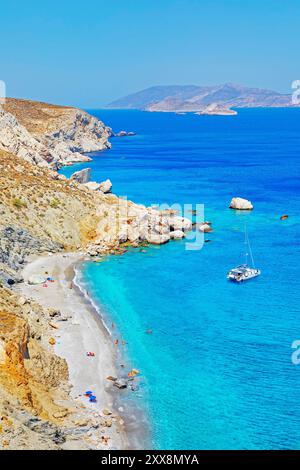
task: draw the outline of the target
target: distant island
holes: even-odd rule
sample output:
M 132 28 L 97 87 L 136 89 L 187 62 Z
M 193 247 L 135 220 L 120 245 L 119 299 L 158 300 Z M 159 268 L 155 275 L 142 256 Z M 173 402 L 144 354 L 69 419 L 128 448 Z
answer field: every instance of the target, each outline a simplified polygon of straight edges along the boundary
M 135 109 L 155 112 L 192 112 L 200 114 L 208 114 L 231 115 L 237 114 L 231 108 L 283 107 L 294 107 L 291 94 L 282 94 L 268 89 L 252 88 L 230 83 L 214 86 L 175 85 L 173 86 L 154 86 L 111 102 L 107 107 L 111 109 Z

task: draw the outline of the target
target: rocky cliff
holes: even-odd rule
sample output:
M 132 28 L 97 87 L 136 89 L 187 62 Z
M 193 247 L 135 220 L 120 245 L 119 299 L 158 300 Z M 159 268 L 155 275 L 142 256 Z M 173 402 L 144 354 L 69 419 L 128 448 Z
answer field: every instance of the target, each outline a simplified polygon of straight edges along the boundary
M 87 152 L 104 150 L 111 147 L 108 139 L 112 131 L 100 121 L 83 111 L 75 108 L 58 106 L 26 100 L 6 99 L 0 110 L 0 148 L 23 158 L 29 162 L 42 166 L 51 166 L 56 168 L 62 165 L 78 161 L 86 161 L 90 159 L 82 154 Z
M 10 283 L 12 285 L 22 280 L 19 273 L 23 268 L 28 256 L 33 253 L 55 252 L 60 251 L 63 247 L 63 245 L 44 238 L 38 238 L 34 236 L 29 232 L 21 227 L 11 226 L 7 225 L 0 230 L 0 284 L 7 285 Z
M 60 312 L 49 309 L 44 309 L 32 300 L 17 296 L 9 290 L 0 287 L 0 450 L 61 450 L 76 449 L 83 450 L 93 448 L 89 435 L 97 433 L 98 442 L 101 442 L 101 431 L 106 430 L 107 422 L 96 417 L 94 410 L 88 409 L 70 397 L 70 388 L 68 380 L 68 369 L 66 361 L 53 353 L 49 344 L 53 319 L 57 322 L 61 321 Z

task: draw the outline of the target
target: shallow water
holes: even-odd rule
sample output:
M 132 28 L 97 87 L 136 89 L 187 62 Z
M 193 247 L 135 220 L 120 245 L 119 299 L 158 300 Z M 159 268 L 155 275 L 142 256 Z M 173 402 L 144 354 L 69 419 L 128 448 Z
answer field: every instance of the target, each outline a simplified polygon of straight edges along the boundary
M 185 241 L 173 242 L 160 247 L 150 247 L 144 252 L 133 248 L 124 256 L 109 257 L 104 263 L 85 263 L 82 273 L 82 281 L 102 308 L 108 323 L 114 322 L 117 326 L 116 334 L 126 340 L 125 355 L 128 367 L 137 367 L 142 373 L 140 390 L 132 395 L 146 407 L 152 429 L 151 447 L 158 449 L 269 449 L 300 448 L 300 367 L 291 362 L 291 343 L 300 337 L 299 293 L 300 135 L 300 109 L 260 109 L 256 110 L 240 110 L 237 117 L 182 115 L 128 111 L 91 111 L 116 131 L 123 129 L 137 131 L 137 136 L 111 139 L 113 147 L 110 151 L 93 154 L 94 161 L 64 169 L 66 175 L 88 166 L 92 168 L 94 180 L 112 179 L 114 193 L 144 204 L 166 203 L 205 203 L 205 219 L 212 221 L 214 232 L 205 237 L 211 241 L 198 251 L 185 250 Z M 262 276 L 242 285 L 231 284 L 225 279 L 228 269 L 243 261 L 245 220 L 249 232 L 256 264 L 262 271 Z M 241 213 L 227 209 L 232 196 L 245 197 L 253 202 L 255 209 L 249 213 Z M 290 218 L 281 222 L 280 215 L 288 213 Z M 144 333 L 148 328 L 154 330 L 151 335 Z

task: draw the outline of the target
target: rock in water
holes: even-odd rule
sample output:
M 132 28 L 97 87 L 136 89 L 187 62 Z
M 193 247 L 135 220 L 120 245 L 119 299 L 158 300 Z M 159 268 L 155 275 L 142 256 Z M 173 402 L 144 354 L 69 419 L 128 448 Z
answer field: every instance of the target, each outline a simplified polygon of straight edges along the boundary
M 104 194 L 105 192 L 105 194 L 110 192 L 112 187 L 112 184 L 110 180 L 108 179 L 100 183 L 100 189 Z
M 116 137 L 132 136 L 136 135 L 136 133 L 131 131 L 128 132 L 123 130 L 115 134 L 112 134 Z
M 185 237 L 185 233 L 181 230 L 176 230 L 172 232 L 170 232 L 170 238 L 173 239 L 181 239 Z
M 192 221 L 188 219 L 183 217 L 177 216 L 172 215 L 169 220 L 170 226 L 170 228 L 174 231 L 180 230 L 183 231 L 190 231 L 192 228 Z
M 229 207 L 233 209 L 240 210 L 252 210 L 253 208 L 253 207 L 252 203 L 248 200 L 238 197 L 232 199 Z
M 199 231 L 206 233 L 212 232 L 213 231 L 212 228 L 209 223 L 205 222 L 199 225 Z
M 72 174 L 70 179 L 75 181 L 81 184 L 85 184 L 89 182 L 90 180 L 91 172 L 91 168 L 87 168 L 80 171 L 76 172 Z
M 158 234 L 150 233 L 147 238 L 147 242 L 151 244 L 158 245 L 166 243 L 170 240 L 170 235 L 164 234 Z

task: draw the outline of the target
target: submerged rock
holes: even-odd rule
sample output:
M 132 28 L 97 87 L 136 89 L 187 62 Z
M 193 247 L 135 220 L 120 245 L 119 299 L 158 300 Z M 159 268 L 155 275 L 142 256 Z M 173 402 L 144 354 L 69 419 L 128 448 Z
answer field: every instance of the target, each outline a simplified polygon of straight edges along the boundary
M 252 204 L 249 200 L 238 197 L 232 199 L 229 207 L 233 209 L 240 210 L 251 210 L 253 209 L 253 205 Z

